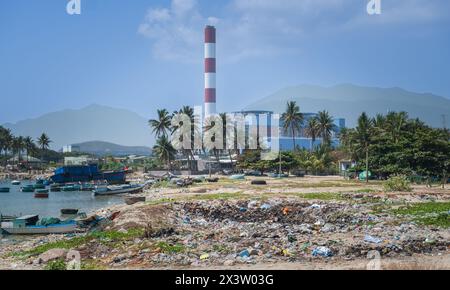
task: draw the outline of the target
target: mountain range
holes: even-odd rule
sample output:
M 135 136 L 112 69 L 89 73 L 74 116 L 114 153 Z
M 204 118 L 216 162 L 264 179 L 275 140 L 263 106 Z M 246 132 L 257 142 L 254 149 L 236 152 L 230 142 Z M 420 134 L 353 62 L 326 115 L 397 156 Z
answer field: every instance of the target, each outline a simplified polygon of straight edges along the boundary
M 303 85 L 285 88 L 273 94 L 247 106 L 244 110 L 269 110 L 278 113 L 284 112 L 288 101 L 296 101 L 302 112 L 315 112 L 326 110 L 336 117 L 345 118 L 348 127 L 354 127 L 361 112 L 365 112 L 374 117 L 378 113 L 385 114 L 390 111 L 404 111 L 408 112 L 411 118 L 419 118 L 428 124 L 434 127 L 443 127 L 443 120 L 446 120 L 447 126 L 450 119 L 450 99 L 428 93 L 418 93 L 410 92 L 400 88 L 385 88 L 365 87 L 348 84 L 336 85 L 338 86 L 326 87 L 307 85 Z
M 284 111 L 288 101 L 296 101 L 302 112 L 316 112 L 327 109 L 335 118 L 346 118 L 347 127 L 354 127 L 358 116 L 364 111 L 373 116 L 378 113 L 386 113 L 390 111 L 407 111 L 411 118 L 419 118 L 434 127 L 442 127 L 445 119 L 448 128 L 450 119 L 450 99 L 427 93 L 416 93 L 407 91 L 400 88 L 385 88 L 365 87 L 346 84 L 329 87 L 324 87 L 309 85 L 303 85 L 285 88 L 241 109 L 248 110 L 268 110 L 280 113 Z M 30 136 L 36 140 L 44 131 L 52 139 L 51 148 L 58 151 L 65 145 L 82 144 L 86 150 L 108 152 L 107 150 L 133 152 L 148 152 L 148 148 L 154 144 L 154 137 L 148 125 L 147 119 L 131 111 L 99 105 L 92 105 L 79 109 L 70 109 L 46 114 L 37 118 L 20 121 L 16 123 L 9 123 L 2 125 L 11 129 L 15 135 Z M 137 148 L 121 148 L 121 146 L 142 146 Z M 93 143 L 84 143 L 95 140 L 99 140 Z
M 50 145 L 52 149 L 59 150 L 65 145 L 69 145 L 96 140 L 104 141 L 119 144 L 125 146 L 152 146 L 154 142 L 154 137 L 148 125 L 148 120 L 134 112 L 128 110 L 115 108 L 95 104 L 79 109 L 69 109 L 46 114 L 34 119 L 23 120 L 14 124 L 10 123 L 5 124 L 2 126 L 10 128 L 14 135 L 31 136 L 36 140 L 44 131 L 49 136 L 52 141 Z
M 70 144 L 74 147 L 77 147 L 80 152 L 87 153 L 99 156 L 104 156 L 108 155 L 117 156 L 140 155 L 149 156 L 151 153 L 151 148 L 142 146 L 124 146 L 102 141 L 89 141 L 91 142 L 86 142 L 75 144 Z

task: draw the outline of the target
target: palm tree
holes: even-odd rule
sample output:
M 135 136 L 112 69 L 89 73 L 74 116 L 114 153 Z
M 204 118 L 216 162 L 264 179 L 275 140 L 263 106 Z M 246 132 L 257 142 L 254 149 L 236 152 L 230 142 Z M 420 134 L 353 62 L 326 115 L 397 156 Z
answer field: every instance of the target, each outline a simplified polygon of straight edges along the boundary
M 331 141 L 332 132 L 334 131 L 335 127 L 334 120 L 332 116 L 327 112 L 329 111 L 322 111 L 320 112 L 319 112 L 317 117 L 318 125 L 318 131 L 325 145 L 330 145 Z
M 394 141 L 396 144 L 399 141 L 402 131 L 407 123 L 408 119 L 408 114 L 405 112 L 390 112 L 386 117 L 386 129 L 388 133 Z
M 286 133 L 290 130 L 291 130 L 294 149 L 295 150 L 296 149 L 295 136 L 295 132 L 301 131 L 300 130 L 304 120 L 304 117 L 295 101 L 291 101 L 287 103 L 286 111 L 282 114 L 281 120 L 283 121 L 283 128 Z
M 14 137 L 12 141 L 12 144 L 13 154 L 18 156 L 17 157 L 18 163 L 22 162 L 21 161 L 21 153 L 24 148 L 24 138 L 21 136 L 18 137 Z
M 171 170 L 171 160 L 173 160 L 177 151 L 175 149 L 167 137 L 168 136 L 162 135 L 157 141 L 153 148 L 153 151 L 156 155 L 159 160 L 166 163 L 169 171 Z
M 357 144 L 360 150 L 364 152 L 365 154 L 366 181 L 367 184 L 369 181 L 369 148 L 372 137 L 373 122 L 364 111 L 358 119 L 358 126 L 356 127 L 355 136 Z
M 29 160 L 30 154 L 34 153 L 36 149 L 36 146 L 32 138 L 33 137 L 27 136 L 24 140 L 24 146 L 27 152 L 27 163 L 29 163 Z
M 195 135 L 196 133 L 199 137 L 200 135 L 200 131 L 199 124 L 196 123 L 196 117 L 195 112 L 193 108 L 189 106 L 183 106 L 178 112 L 174 112 L 174 114 L 183 114 L 189 117 L 191 123 L 190 138 L 190 147 L 188 148 L 184 148 L 181 150 L 183 154 L 187 157 L 190 169 L 194 168 L 194 170 L 197 169 L 197 164 L 194 162 L 192 167 L 191 160 L 195 161 L 195 156 L 194 154 L 195 146 L 193 146 L 195 141 Z M 172 132 L 172 134 L 176 132 L 176 131 L 180 129 L 179 126 L 174 126 Z M 178 140 L 181 142 L 184 140 Z
M 149 120 L 149 124 L 152 129 L 152 131 L 158 138 L 162 136 L 168 137 L 167 136 L 171 126 L 171 119 L 170 115 L 166 109 L 161 109 L 163 110 L 157 110 L 158 118 Z
M 42 134 L 38 139 L 37 141 L 39 146 L 40 146 L 41 152 L 42 150 L 41 155 L 42 161 L 43 161 L 45 149 L 46 150 L 48 149 L 51 142 L 52 142 L 48 136 L 44 133 L 42 133 Z
M 12 150 L 11 149 L 12 142 L 13 138 L 13 136 L 10 130 L 0 126 L 0 154 L 2 150 L 4 154 L 4 165 L 6 168 L 7 162 L 7 157 L 8 151 Z
M 314 117 L 309 119 L 307 125 L 305 129 L 305 133 L 307 137 L 311 138 L 311 146 L 310 151 L 312 152 L 314 149 L 314 142 L 315 142 L 317 137 L 319 134 L 319 124 L 317 118 Z

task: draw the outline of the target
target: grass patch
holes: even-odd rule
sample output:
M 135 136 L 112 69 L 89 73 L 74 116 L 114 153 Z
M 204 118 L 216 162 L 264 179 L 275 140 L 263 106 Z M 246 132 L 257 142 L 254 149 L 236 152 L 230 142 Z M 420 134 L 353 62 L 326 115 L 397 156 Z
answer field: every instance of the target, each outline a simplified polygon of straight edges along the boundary
M 305 199 L 320 200 L 328 201 L 333 200 L 345 200 L 345 198 L 339 193 L 327 192 L 324 192 L 320 193 L 305 193 L 295 194 L 295 195 Z
M 445 228 L 450 228 L 450 202 L 430 202 L 428 203 L 418 203 L 402 207 L 393 211 L 396 214 L 400 215 L 411 216 L 413 220 L 420 224 L 440 227 Z
M 44 269 L 46 270 L 55 271 L 63 271 L 67 270 L 67 265 L 64 259 L 59 259 L 57 260 L 51 261 L 46 265 Z
M 239 199 L 248 197 L 240 192 L 235 192 L 237 193 L 229 193 L 209 194 L 200 194 L 192 196 L 187 198 L 187 200 L 224 200 L 235 199 Z
M 377 191 L 373 189 L 363 188 L 365 189 L 361 189 L 354 191 L 351 192 L 353 193 L 372 193 L 377 192 Z
M 93 240 L 99 240 L 99 242 L 117 242 L 134 239 L 143 235 L 143 229 L 133 229 L 125 233 L 114 231 L 97 232 L 93 232 L 85 236 L 76 237 L 68 240 L 63 240 L 45 244 L 36 247 L 30 250 L 17 252 L 12 253 L 12 256 L 26 258 L 32 256 L 36 256 L 46 252 L 52 249 L 71 249 L 79 247 Z
M 180 253 L 185 251 L 185 247 L 181 244 L 170 244 L 166 242 L 158 242 L 156 246 L 160 251 L 166 254 L 173 254 Z

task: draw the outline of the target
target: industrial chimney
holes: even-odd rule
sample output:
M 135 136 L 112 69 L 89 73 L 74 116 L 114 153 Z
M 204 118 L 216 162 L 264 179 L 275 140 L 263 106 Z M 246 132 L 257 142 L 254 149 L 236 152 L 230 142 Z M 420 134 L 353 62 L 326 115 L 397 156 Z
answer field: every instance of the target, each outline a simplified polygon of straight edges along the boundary
M 216 113 L 216 31 L 215 27 L 211 26 L 206 26 L 205 31 L 205 88 L 205 117 L 209 116 Z

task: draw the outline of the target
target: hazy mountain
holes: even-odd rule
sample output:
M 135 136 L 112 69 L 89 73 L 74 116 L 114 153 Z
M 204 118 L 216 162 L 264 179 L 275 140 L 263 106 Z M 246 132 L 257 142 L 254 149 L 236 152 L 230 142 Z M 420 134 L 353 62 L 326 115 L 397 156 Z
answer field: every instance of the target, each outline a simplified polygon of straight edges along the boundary
M 102 141 L 92 141 L 88 142 L 80 143 L 71 145 L 78 147 L 80 152 L 93 154 L 101 156 L 110 155 L 116 156 L 139 155 L 145 155 L 147 156 L 151 154 L 151 150 L 149 147 L 139 146 L 124 146 Z
M 270 110 L 281 113 L 285 110 L 286 104 L 289 100 L 296 100 L 302 112 L 317 112 L 323 110 L 328 110 L 333 116 L 347 118 L 347 127 L 353 127 L 356 123 L 358 116 L 364 111 L 373 116 L 377 113 L 381 113 L 385 114 L 389 111 L 405 111 L 409 113 L 410 117 L 414 118 L 418 117 L 430 125 L 436 127 L 443 127 L 443 119 L 442 115 L 446 115 L 447 125 L 449 125 L 450 117 L 450 99 L 426 93 L 426 94 L 413 93 L 399 88 L 382 88 L 364 87 L 346 84 L 330 87 L 325 87 L 306 85 L 285 88 L 265 98 L 246 107 L 245 109 L 262 110 Z
M 152 146 L 154 139 L 146 119 L 135 113 L 127 110 L 98 105 L 91 105 L 84 108 L 75 110 L 70 109 L 46 114 L 38 118 L 20 121 L 14 124 L 4 124 L 5 127 L 10 128 L 15 135 L 31 136 L 36 140 L 38 136 L 44 132 L 49 136 L 52 141 L 51 146 L 52 149 L 58 150 L 65 145 L 80 143 L 95 140 L 100 140 L 128 146 Z

